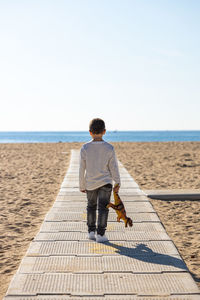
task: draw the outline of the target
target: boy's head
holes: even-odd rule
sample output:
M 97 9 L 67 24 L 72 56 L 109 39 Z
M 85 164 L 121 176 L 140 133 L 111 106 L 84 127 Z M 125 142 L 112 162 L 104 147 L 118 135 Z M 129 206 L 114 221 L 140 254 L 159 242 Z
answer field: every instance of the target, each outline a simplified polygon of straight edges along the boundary
M 94 118 L 96 119 L 91 120 L 89 125 L 89 129 L 90 133 L 95 134 L 93 135 L 104 134 L 106 129 L 105 128 L 105 122 L 103 120 L 99 118 Z

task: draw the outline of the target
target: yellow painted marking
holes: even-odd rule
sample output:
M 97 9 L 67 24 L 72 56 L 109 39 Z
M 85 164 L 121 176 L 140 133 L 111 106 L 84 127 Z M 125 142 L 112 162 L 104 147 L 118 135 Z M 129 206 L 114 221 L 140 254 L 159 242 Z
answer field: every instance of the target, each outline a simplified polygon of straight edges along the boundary
M 97 243 L 93 243 L 89 245 L 90 251 L 90 253 L 97 254 L 113 254 L 118 252 L 118 249 L 115 248 L 111 246 L 105 244 Z M 115 245 L 120 246 L 122 246 L 122 244 L 115 243 Z
M 85 213 L 82 214 L 82 219 L 85 220 L 87 219 L 87 214 Z
M 111 224 L 108 224 L 107 226 L 107 230 L 114 230 L 115 229 L 115 225 Z

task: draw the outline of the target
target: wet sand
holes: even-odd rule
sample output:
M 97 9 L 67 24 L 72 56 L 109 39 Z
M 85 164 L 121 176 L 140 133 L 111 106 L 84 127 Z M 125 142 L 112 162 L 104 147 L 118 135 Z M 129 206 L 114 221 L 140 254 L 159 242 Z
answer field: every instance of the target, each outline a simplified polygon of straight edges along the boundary
M 25 254 L 31 241 L 37 233 L 46 214 L 52 205 L 59 190 L 69 163 L 71 149 L 80 149 L 81 143 L 59 143 L 49 144 L 40 144 L 0 144 L 0 242 L 0 300 L 4 296 L 12 277 L 18 268 L 21 260 Z M 124 165 L 142 189 L 200 189 L 200 143 L 196 142 L 172 142 L 168 143 L 113 143 L 118 158 Z M 200 201 L 163 201 L 150 199 L 169 235 L 173 240 L 200 288 Z

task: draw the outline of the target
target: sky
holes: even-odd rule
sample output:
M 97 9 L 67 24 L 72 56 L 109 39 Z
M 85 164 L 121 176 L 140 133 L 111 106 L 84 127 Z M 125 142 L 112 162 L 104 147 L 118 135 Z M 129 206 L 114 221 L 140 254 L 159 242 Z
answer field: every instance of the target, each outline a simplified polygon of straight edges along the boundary
M 107 130 L 200 130 L 200 17 L 200 0 L 55 0 L 0 0 L 0 131 L 57 131 L 88 130 L 88 125 L 90 120 L 97 117 L 104 119 Z

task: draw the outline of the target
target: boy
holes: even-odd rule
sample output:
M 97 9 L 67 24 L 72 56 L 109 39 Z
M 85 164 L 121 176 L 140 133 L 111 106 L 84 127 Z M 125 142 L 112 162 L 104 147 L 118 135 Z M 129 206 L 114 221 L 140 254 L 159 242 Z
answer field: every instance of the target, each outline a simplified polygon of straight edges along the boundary
M 84 144 L 81 149 L 80 154 L 79 181 L 79 187 L 81 192 L 87 193 L 87 198 L 88 202 L 87 207 L 87 217 L 88 233 L 89 239 L 96 240 L 98 242 L 104 242 L 108 241 L 105 232 L 107 226 L 108 212 L 108 208 L 106 207 L 110 201 L 112 189 L 112 179 L 119 186 L 114 189 L 118 192 L 120 183 L 120 176 L 117 162 L 113 146 L 102 139 L 103 135 L 106 133 L 105 124 L 102 119 L 96 118 L 91 121 L 89 125 L 89 132 L 93 139 L 89 142 Z M 98 205 L 97 237 L 95 236 L 96 226 L 96 215 L 97 203 Z

